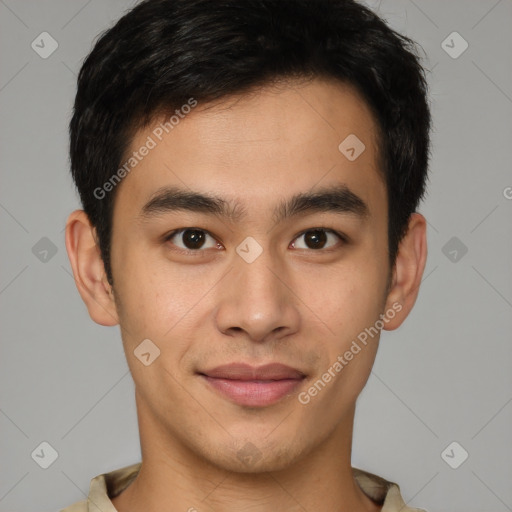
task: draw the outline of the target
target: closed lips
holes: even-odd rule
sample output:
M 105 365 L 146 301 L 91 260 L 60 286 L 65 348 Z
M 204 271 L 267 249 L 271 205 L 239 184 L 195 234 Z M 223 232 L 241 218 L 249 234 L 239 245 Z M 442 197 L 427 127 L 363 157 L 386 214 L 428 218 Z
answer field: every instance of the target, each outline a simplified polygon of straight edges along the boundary
M 299 370 L 279 363 L 272 363 L 257 367 L 244 363 L 232 363 L 212 368 L 214 369 L 198 372 L 201 374 L 213 378 L 243 381 L 270 381 L 290 379 L 299 380 L 305 377 L 305 374 Z

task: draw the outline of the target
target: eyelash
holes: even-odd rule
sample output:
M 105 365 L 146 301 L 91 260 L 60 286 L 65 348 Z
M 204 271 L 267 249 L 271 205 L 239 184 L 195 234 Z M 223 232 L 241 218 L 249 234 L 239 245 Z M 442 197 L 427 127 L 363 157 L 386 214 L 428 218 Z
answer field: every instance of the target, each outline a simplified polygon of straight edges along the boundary
M 348 243 L 349 241 L 348 237 L 334 229 L 324 226 L 318 226 L 320 227 L 309 228 L 301 232 L 294 237 L 293 241 L 309 232 L 316 231 L 322 231 L 336 235 L 341 241 L 343 245 Z M 217 241 L 216 237 L 207 230 L 201 228 L 191 227 L 177 229 L 163 236 L 163 242 L 167 242 L 173 238 L 177 234 L 190 230 L 197 230 L 210 236 Z M 179 248 L 174 248 L 173 250 L 182 254 L 196 256 L 201 255 L 206 251 L 201 249 L 193 250 L 187 250 Z M 310 251 L 317 252 L 330 252 L 337 249 L 337 246 L 326 249 L 309 249 Z M 301 250 L 309 250 L 307 249 L 298 249 Z

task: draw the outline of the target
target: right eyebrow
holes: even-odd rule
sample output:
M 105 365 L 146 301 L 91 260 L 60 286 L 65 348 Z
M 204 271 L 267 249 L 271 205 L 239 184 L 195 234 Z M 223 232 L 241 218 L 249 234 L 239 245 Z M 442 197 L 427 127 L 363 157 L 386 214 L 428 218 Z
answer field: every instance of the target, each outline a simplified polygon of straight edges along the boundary
M 237 221 L 244 215 L 244 211 L 240 204 L 232 204 L 222 198 L 193 191 L 189 191 L 178 187 L 163 187 L 155 192 L 152 197 L 143 207 L 139 216 L 144 220 L 149 220 L 154 217 L 162 215 L 166 213 L 183 210 L 219 216 L 224 217 L 232 221 Z

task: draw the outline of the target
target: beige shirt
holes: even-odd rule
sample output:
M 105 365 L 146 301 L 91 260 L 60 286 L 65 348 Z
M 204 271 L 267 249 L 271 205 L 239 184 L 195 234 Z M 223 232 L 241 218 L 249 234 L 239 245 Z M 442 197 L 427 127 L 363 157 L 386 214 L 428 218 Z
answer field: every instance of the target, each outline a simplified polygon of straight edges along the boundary
M 95 477 L 91 480 L 88 500 L 83 500 L 61 510 L 59 512 L 117 512 L 110 499 L 120 494 L 135 479 L 142 463 L 137 463 Z M 378 503 L 383 505 L 381 512 L 427 512 L 422 509 L 412 508 L 405 505 L 400 492 L 399 486 L 376 475 L 356 468 L 352 468 L 356 480 L 364 493 Z

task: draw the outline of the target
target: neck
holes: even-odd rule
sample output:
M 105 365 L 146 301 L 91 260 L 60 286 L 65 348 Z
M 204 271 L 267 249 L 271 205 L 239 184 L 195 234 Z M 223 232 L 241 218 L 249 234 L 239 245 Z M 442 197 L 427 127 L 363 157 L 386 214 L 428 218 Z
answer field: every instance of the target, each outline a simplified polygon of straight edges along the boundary
M 289 466 L 282 470 L 254 473 L 243 473 L 226 470 L 205 459 L 163 428 L 138 399 L 137 404 L 143 463 L 136 478 L 129 487 L 112 501 L 118 512 L 159 512 L 163 510 L 181 510 L 191 512 L 210 510 L 221 512 L 238 512 L 246 510 L 253 512 L 283 511 L 290 512 L 303 512 L 307 510 L 321 510 L 325 512 L 375 512 L 382 509 L 366 496 L 355 481 L 350 464 L 354 408 L 324 442 Z

